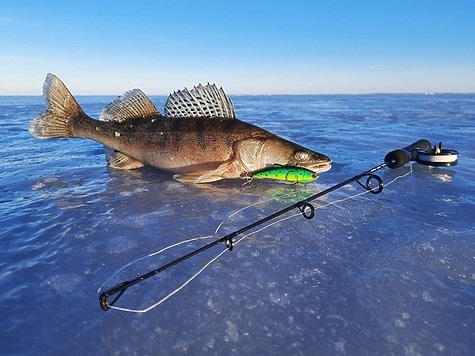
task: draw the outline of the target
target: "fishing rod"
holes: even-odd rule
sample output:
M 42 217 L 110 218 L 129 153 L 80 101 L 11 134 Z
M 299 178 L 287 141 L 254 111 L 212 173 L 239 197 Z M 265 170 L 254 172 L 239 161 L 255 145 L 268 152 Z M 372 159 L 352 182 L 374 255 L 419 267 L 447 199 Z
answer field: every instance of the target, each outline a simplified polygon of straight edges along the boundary
M 186 254 L 172 261 L 146 273 L 134 279 L 120 283 L 113 287 L 105 291 L 100 293 L 99 297 L 101 309 L 106 311 L 114 305 L 127 289 L 164 271 L 209 249 L 222 243 L 224 243 L 228 250 L 233 250 L 234 244 L 233 240 L 239 235 L 276 218 L 292 210 L 297 209 L 301 212 L 303 217 L 307 219 L 312 219 L 315 215 L 315 208 L 310 202 L 353 182 L 357 182 L 361 187 L 374 194 L 380 194 L 384 187 L 382 179 L 374 173 L 386 167 L 391 169 L 395 169 L 403 166 L 410 161 L 415 161 L 421 164 L 433 166 L 453 166 L 457 164 L 458 158 L 458 152 L 454 150 L 442 149 L 442 143 L 437 146 L 433 146 L 428 140 L 422 139 L 406 147 L 389 152 L 384 158 L 384 162 L 368 170 L 309 197 L 286 207 L 276 212 L 253 223 L 224 236 L 212 242 Z M 366 181 L 363 184 L 360 180 L 366 177 Z M 109 302 L 108 298 L 114 296 L 113 300 Z

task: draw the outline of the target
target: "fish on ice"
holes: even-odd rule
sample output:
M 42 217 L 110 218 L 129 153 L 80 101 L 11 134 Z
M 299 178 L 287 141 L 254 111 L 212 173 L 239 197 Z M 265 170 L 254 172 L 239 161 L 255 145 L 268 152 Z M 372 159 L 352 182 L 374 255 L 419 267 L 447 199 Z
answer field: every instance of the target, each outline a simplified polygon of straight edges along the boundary
M 204 183 L 233 178 L 245 178 L 249 173 L 277 165 L 302 167 L 317 173 L 328 171 L 331 167 L 331 160 L 325 155 L 311 150 L 282 138 L 259 127 L 242 121 L 236 118 L 232 102 L 222 89 L 209 84 L 175 92 L 168 97 L 162 116 L 148 97 L 139 89 L 132 90 L 119 97 L 103 109 L 98 120 L 92 118 L 85 114 L 73 96 L 60 79 L 52 74 L 48 74 L 43 86 L 43 93 L 47 106 L 46 110 L 31 121 L 29 131 L 32 135 L 42 138 L 84 138 L 91 139 L 111 148 L 115 151 L 109 158 L 110 167 L 118 169 L 133 169 L 148 165 L 172 172 L 176 180 L 187 183 Z

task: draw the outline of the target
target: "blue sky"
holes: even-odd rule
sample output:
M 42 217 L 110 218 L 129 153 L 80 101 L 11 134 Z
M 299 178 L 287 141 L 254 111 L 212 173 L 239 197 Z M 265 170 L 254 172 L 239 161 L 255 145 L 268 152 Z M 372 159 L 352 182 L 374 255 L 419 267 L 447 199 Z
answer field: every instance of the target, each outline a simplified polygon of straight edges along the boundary
M 224 88 L 228 94 L 310 94 L 400 92 L 475 92 L 475 0 L 354 1 L 324 0 L 263 1 L 255 0 L 223 1 L 159 1 L 88 1 L 30 1 L 16 0 L 0 2 L 0 94 L 41 94 L 41 86 L 48 71 L 58 75 L 75 94 L 119 94 L 136 86 L 149 94 L 163 94 L 202 82 L 215 82 Z

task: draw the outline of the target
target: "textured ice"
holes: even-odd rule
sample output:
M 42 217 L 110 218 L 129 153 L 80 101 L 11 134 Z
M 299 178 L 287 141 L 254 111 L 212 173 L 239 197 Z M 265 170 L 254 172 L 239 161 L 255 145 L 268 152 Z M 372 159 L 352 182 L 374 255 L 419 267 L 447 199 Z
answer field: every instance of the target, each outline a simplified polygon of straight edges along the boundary
M 0 263 L 1 354 L 254 354 L 329 355 L 430 354 L 469 355 L 474 348 L 475 259 L 473 178 L 475 173 L 475 95 L 387 95 L 333 96 L 297 96 L 235 97 L 234 102 L 237 116 L 332 157 L 333 168 L 307 187 L 261 182 L 243 186 L 241 181 L 218 182 L 201 186 L 184 185 L 173 180 L 171 174 L 148 168 L 127 172 L 108 169 L 101 144 L 84 140 L 39 140 L 28 135 L 28 121 L 45 108 L 42 97 L 0 97 L 0 152 L 0 241 L 2 248 Z M 345 200 L 363 191 L 358 185 L 346 186 L 315 202 L 315 219 L 305 220 L 297 210 L 295 216 L 249 236 L 221 257 L 182 290 L 151 311 L 140 315 L 100 309 L 97 291 L 106 281 L 110 286 L 135 277 L 259 219 L 315 192 L 329 187 L 380 163 L 386 152 L 424 138 L 459 151 L 459 166 L 438 168 L 416 165 L 379 172 L 385 184 L 407 173 L 411 174 L 386 186 L 380 195 L 364 194 Z M 152 304 L 182 284 L 226 247 L 221 245 L 129 289 L 117 304 L 139 308 Z M 94 115 L 113 98 L 79 97 L 86 112 Z M 194 241 L 147 258 L 141 258 L 175 243 L 202 236 L 208 239 Z M 162 107 L 166 98 L 156 97 L 157 107 Z M 116 271 L 133 261 L 138 261 L 114 275 Z

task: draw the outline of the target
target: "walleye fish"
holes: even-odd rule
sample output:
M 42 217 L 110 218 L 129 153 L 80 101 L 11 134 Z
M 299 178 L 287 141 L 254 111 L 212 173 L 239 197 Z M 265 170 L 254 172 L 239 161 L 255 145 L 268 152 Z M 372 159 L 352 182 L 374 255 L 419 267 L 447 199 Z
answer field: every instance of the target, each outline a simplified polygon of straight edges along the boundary
M 184 183 L 204 183 L 233 178 L 246 178 L 246 174 L 277 164 L 287 166 L 297 166 L 306 168 L 318 173 L 328 171 L 331 167 L 331 161 L 327 156 L 310 150 L 280 137 L 254 125 L 238 120 L 235 116 L 233 105 L 222 89 L 209 84 L 175 92 L 169 96 L 164 109 L 165 115 L 161 115 L 149 98 L 139 89 L 132 90 L 119 97 L 103 109 L 98 120 L 92 118 L 85 114 L 73 96 L 60 79 L 52 74 L 48 74 L 43 87 L 43 92 L 47 106 L 46 110 L 31 121 L 29 130 L 32 135 L 42 138 L 89 138 L 115 150 L 109 159 L 110 167 L 120 169 L 133 169 L 149 165 L 174 173 L 174 178 Z

